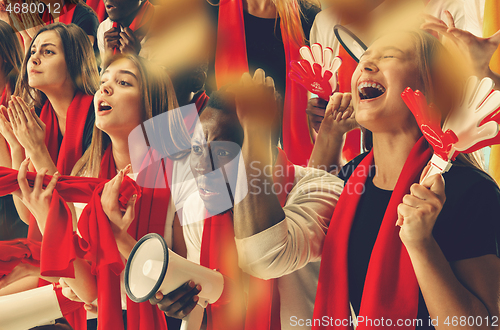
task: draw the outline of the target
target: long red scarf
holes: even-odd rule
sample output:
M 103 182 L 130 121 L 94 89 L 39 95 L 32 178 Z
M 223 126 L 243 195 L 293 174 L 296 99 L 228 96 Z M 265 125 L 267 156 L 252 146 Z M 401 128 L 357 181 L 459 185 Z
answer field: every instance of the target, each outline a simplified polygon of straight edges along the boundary
M 340 68 L 338 73 L 339 85 L 339 92 L 346 93 L 351 93 L 351 79 L 354 72 L 357 66 L 357 62 L 348 54 L 342 45 L 339 45 L 339 56 L 342 60 L 342 64 Z M 357 128 L 347 133 L 342 151 L 343 157 L 348 161 L 353 159 L 360 154 L 361 150 L 361 130 Z
M 207 216 L 204 225 L 201 250 L 200 264 L 219 271 L 234 282 L 233 292 L 225 291 L 217 302 L 207 306 L 208 330 L 219 330 L 223 329 L 238 330 L 270 330 L 281 329 L 279 314 L 280 310 L 279 297 L 276 280 L 263 280 L 250 276 L 248 304 L 246 309 L 243 288 L 242 270 L 238 267 L 237 252 L 234 237 L 233 217 L 232 210 L 215 216 Z M 274 182 L 279 183 L 281 187 L 292 187 L 295 176 L 295 169 L 282 150 L 280 150 L 274 168 Z M 285 204 L 289 190 L 283 189 L 278 198 L 282 206 Z
M 247 55 L 242 0 L 221 0 L 219 4 L 219 13 L 215 67 L 217 84 L 218 88 L 238 80 L 244 72 L 249 72 Z M 284 99 L 283 128 L 283 142 L 284 150 L 292 163 L 306 166 L 311 153 L 313 145 L 309 138 L 309 130 L 304 110 L 307 104 L 307 92 L 305 88 L 291 79 L 286 74 L 286 89 Z M 290 61 L 301 59 L 299 52 L 300 46 L 295 44 L 292 37 L 287 34 L 281 19 L 281 28 L 286 60 L 286 72 L 290 72 Z
M 399 228 L 395 226 L 397 218 L 397 207 L 401 202 L 404 195 L 409 193 L 410 186 L 418 180 L 423 169 L 432 155 L 432 151 L 422 136 L 412 149 L 405 163 L 386 210 L 371 256 L 365 280 L 359 315 L 374 320 L 391 319 L 394 325 L 398 319 L 415 319 L 418 311 L 419 288 L 409 256 L 399 237 Z M 347 182 L 336 206 L 324 245 L 314 312 L 314 319 L 325 316 L 334 321 L 350 320 L 348 273 L 348 245 L 351 228 L 361 196 L 359 187 L 364 187 L 370 167 L 373 163 L 373 151 L 371 151 L 357 167 Z M 343 324 L 334 324 L 313 326 L 314 330 L 331 328 L 335 325 L 336 329 L 352 329 L 352 324 L 347 321 Z M 361 330 L 380 328 L 360 323 L 357 329 Z M 398 328 L 414 329 L 414 326 L 402 326 Z

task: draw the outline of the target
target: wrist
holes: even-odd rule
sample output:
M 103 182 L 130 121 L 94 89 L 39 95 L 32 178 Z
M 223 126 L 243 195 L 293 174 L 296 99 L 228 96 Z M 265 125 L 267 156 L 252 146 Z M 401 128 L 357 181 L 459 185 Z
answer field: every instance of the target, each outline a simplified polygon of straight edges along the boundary
M 422 238 L 415 240 L 411 240 L 403 241 L 404 244 L 410 256 L 415 255 L 413 256 L 421 255 L 419 256 L 426 255 L 427 255 L 432 252 L 435 247 L 437 244 L 432 234 L 428 237 Z

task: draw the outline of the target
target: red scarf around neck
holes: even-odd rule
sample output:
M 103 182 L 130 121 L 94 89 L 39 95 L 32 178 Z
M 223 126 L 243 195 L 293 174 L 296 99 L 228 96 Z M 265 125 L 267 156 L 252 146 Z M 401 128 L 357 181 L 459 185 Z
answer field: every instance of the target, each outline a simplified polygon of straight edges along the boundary
M 221 0 L 219 4 L 219 13 L 217 39 L 215 67 L 217 84 L 218 88 L 232 82 L 238 81 L 242 74 L 249 71 L 246 46 L 245 31 L 242 0 Z M 313 146 L 309 136 L 309 130 L 305 111 L 307 104 L 307 92 L 304 87 L 289 78 L 287 73 L 286 78 L 286 89 L 284 97 L 283 124 L 283 148 L 292 163 L 306 166 Z M 290 72 L 290 61 L 302 59 L 299 52 L 300 46 L 295 44 L 292 37 L 287 34 L 281 19 L 282 40 L 284 45 L 286 65 L 286 72 Z
M 280 316 L 280 307 L 279 294 L 276 280 L 263 280 L 250 276 L 248 304 L 245 304 L 245 295 L 243 291 L 243 273 L 239 267 L 236 247 L 234 238 L 233 215 L 232 210 L 212 217 L 206 211 L 207 217 L 204 223 L 200 260 L 200 264 L 211 269 L 216 269 L 235 283 L 233 292 L 224 292 L 217 302 L 207 306 L 208 330 L 277 330 L 281 329 Z M 274 182 L 279 183 L 281 187 L 292 187 L 295 176 L 295 168 L 280 148 L 274 168 Z M 289 191 L 283 189 L 278 198 L 282 206 L 285 204 Z M 286 175 L 276 176 L 281 173 Z
M 422 170 L 430 159 L 432 151 L 422 136 L 412 149 L 405 163 L 389 202 L 370 259 L 363 291 L 359 315 L 373 320 L 390 319 L 395 323 L 399 319 L 415 319 L 418 311 L 419 288 L 410 258 L 399 236 L 399 227 L 394 226 L 397 220 L 397 208 L 404 196 L 409 193 L 410 186 L 419 180 Z M 347 182 L 336 206 L 324 245 L 318 285 L 314 311 L 314 319 L 325 316 L 334 320 L 349 320 L 351 315 L 349 304 L 348 265 L 348 243 L 351 229 L 361 195 L 359 187 L 364 185 L 373 162 L 373 149 L 359 164 Z M 360 323 L 357 329 L 362 330 L 380 328 Z M 332 324 L 328 325 L 313 326 L 313 330 L 333 328 Z M 352 329 L 351 325 L 336 325 L 335 329 Z M 415 329 L 415 327 L 407 327 L 401 326 L 405 329 Z

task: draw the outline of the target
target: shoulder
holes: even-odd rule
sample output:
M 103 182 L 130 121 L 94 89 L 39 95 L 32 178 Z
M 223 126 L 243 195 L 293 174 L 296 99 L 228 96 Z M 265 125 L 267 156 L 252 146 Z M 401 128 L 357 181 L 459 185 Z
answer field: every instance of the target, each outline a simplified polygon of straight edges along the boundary
M 108 16 L 108 18 L 104 20 L 104 21 L 99 24 L 98 30 L 98 34 L 103 34 L 112 27 L 113 23 Z
M 337 200 L 341 193 L 344 185 L 344 182 L 338 177 L 323 170 L 307 167 L 303 167 L 295 165 L 295 183 L 293 188 L 290 192 L 287 200 L 287 204 L 301 202 L 311 202 L 315 200 L 323 200 L 323 202 L 329 199 Z
M 342 167 L 338 174 L 338 177 L 346 182 L 350 177 L 356 168 L 361 162 L 368 154 L 368 152 L 366 152 L 359 155 L 355 158 L 346 164 Z

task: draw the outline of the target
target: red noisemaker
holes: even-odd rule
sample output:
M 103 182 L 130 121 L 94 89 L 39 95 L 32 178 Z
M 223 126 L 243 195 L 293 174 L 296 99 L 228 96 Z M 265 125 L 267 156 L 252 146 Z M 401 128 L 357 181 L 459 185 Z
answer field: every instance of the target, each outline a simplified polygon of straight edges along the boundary
M 323 48 L 319 43 L 315 43 L 310 48 L 307 46 L 300 47 L 300 53 L 303 59 L 298 61 L 294 60 L 291 61 L 291 68 L 289 74 L 290 78 L 300 84 L 310 92 L 315 94 L 322 99 L 328 101 L 330 97 L 337 88 L 337 78 L 336 73 L 342 62 L 340 58 L 333 55 L 333 51 L 330 47 Z
M 438 110 L 434 108 L 433 104 L 428 105 L 424 95 L 419 91 L 414 91 L 409 87 L 400 95 L 413 114 L 424 136 L 435 152 L 431 159 L 431 168 L 421 181 L 434 174 L 447 172 L 453 166 L 451 162 L 461 153 L 471 153 L 487 146 L 500 143 L 499 125 L 500 121 L 500 91 L 493 90 L 494 82 L 489 78 L 483 78 L 480 82 L 477 77 L 473 76 L 467 80 L 462 101 L 456 109 L 452 111 L 441 129 L 441 117 Z

